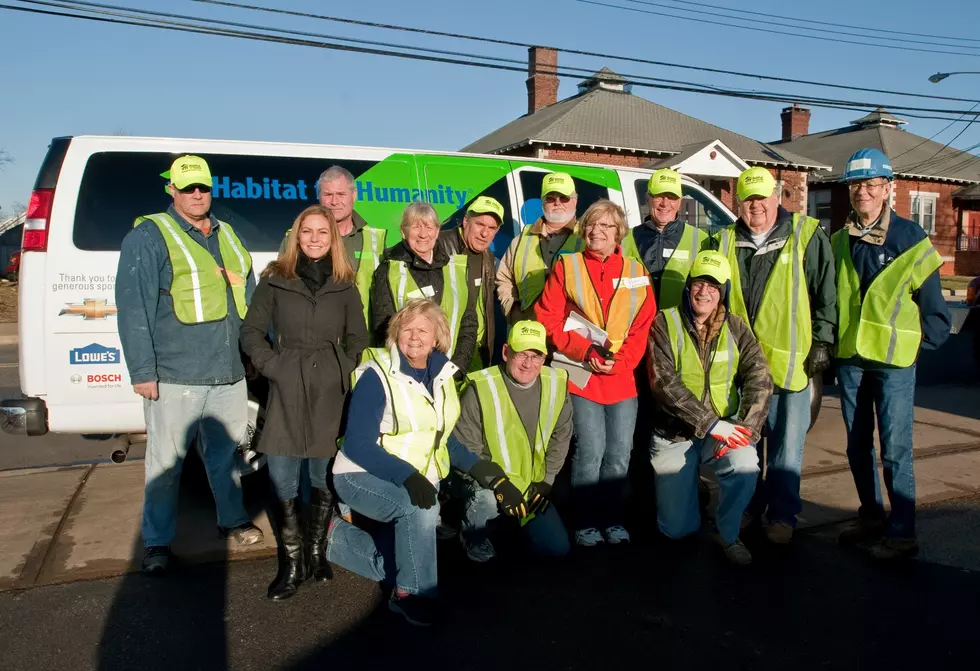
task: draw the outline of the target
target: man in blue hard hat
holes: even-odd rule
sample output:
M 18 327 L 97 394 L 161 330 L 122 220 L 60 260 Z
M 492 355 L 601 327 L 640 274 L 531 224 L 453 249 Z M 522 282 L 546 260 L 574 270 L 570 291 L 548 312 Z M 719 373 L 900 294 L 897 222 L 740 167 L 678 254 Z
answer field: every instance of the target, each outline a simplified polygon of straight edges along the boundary
M 832 236 L 837 278 L 839 330 L 837 349 L 838 373 L 842 412 L 847 431 L 847 456 L 861 504 L 857 525 L 841 534 L 840 544 L 865 549 L 875 558 L 886 560 L 912 556 L 918 551 L 915 535 L 915 498 L 912 439 L 916 358 L 920 349 L 937 349 L 949 336 L 951 319 L 941 288 L 939 273 L 942 260 L 925 231 L 917 223 L 897 216 L 889 206 L 893 175 L 889 158 L 877 149 L 861 149 L 848 159 L 842 179 L 848 186 L 852 211 L 843 229 Z M 887 517 L 883 506 L 875 459 L 873 438 L 877 416 L 884 480 L 891 507 Z

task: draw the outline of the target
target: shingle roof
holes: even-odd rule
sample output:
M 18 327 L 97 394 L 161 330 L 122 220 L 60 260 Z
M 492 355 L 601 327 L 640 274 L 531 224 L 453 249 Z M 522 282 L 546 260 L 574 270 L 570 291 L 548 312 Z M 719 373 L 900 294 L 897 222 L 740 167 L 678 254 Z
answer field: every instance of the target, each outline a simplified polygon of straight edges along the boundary
M 980 200 L 980 184 L 972 184 L 972 185 L 961 188 L 954 192 L 953 192 L 952 196 L 954 199 L 969 200 L 975 201 Z
M 833 166 L 832 172 L 811 175 L 810 179 L 816 181 L 837 181 L 842 174 L 847 159 L 857 150 L 863 148 L 879 149 L 890 158 L 895 175 L 968 183 L 980 182 L 980 157 L 958 150 L 898 128 L 896 124 L 905 122 L 880 110 L 846 127 L 811 134 L 786 142 L 773 142 L 777 147 L 809 156 Z
M 719 139 L 748 163 L 753 165 L 796 166 L 814 169 L 828 169 L 829 165 L 787 149 L 774 147 L 670 109 L 626 92 L 594 87 L 586 91 L 519 118 L 464 147 L 462 151 L 480 153 L 502 153 L 510 149 L 530 144 L 554 144 L 616 149 L 652 154 L 670 155 L 679 153 L 691 144 Z

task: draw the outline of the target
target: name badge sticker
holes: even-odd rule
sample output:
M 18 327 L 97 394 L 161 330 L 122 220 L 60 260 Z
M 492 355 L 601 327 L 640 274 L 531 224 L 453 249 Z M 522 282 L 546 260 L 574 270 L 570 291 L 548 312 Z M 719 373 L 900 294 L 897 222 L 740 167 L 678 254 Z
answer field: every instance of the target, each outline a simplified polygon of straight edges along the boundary
M 626 278 L 626 287 L 630 289 L 634 289 L 650 285 L 650 280 L 649 276 L 644 276 L 642 277 L 630 278 Z
M 689 260 L 690 256 L 690 251 L 686 249 L 671 250 L 673 251 L 672 257 L 680 261 L 685 261 Z M 667 251 L 665 248 L 664 252 L 665 252 L 664 256 L 668 257 Z
M 478 277 L 480 278 L 475 278 L 474 282 L 474 286 L 478 287 L 482 285 L 482 277 Z
M 675 251 L 675 249 L 671 248 L 664 248 L 662 251 L 662 258 L 671 258 Z
M 715 363 L 724 363 L 729 361 L 729 352 L 726 350 L 717 350 L 714 354 L 712 360 Z
M 427 298 L 432 298 L 435 294 L 433 287 L 430 285 L 421 288 L 421 293 Z

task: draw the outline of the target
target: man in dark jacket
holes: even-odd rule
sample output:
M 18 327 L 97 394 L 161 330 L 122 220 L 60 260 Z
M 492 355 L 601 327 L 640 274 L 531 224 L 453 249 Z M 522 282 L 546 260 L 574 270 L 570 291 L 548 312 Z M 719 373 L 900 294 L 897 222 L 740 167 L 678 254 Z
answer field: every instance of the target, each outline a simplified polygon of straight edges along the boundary
M 453 340 L 449 349 L 450 359 L 459 368 L 455 376 L 461 380 L 470 366 L 477 344 L 477 322 L 474 303 L 469 297 L 466 257 L 458 255 L 451 256 L 437 246 L 440 222 L 435 210 L 428 203 L 416 202 L 406 208 L 401 224 L 402 242 L 389 249 L 383 261 L 375 272 L 371 294 L 371 316 L 376 342 L 385 342 L 389 320 L 412 298 L 429 298 L 441 307 L 448 320 Z
M 495 262 L 489 248 L 504 219 L 504 207 L 492 197 L 480 196 L 474 200 L 467 209 L 462 224 L 459 228 L 443 231 L 439 237 L 439 247 L 449 255 L 459 254 L 467 256 L 467 275 L 469 290 L 476 311 L 477 323 L 477 349 L 471 365 L 471 370 L 479 370 L 490 363 L 494 354 L 495 331 L 494 324 L 494 284 Z
M 847 161 L 843 178 L 849 188 L 852 210 L 844 229 L 833 235 L 837 274 L 840 332 L 837 351 L 841 407 L 847 431 L 847 455 L 861 504 L 857 526 L 841 534 L 840 543 L 867 549 L 873 557 L 885 560 L 914 556 L 918 550 L 915 534 L 915 487 L 913 469 L 913 431 L 915 363 L 920 349 L 935 350 L 947 340 L 952 320 L 941 289 L 939 269 L 943 262 L 921 225 L 897 216 L 888 206 L 893 175 L 889 158 L 876 149 L 861 149 Z M 874 436 L 877 415 L 882 467 L 891 510 L 887 517 L 882 502 L 875 459 Z
M 802 504 L 799 495 L 804 441 L 810 424 L 810 401 L 809 379 L 822 374 L 829 366 L 837 318 L 834 266 L 829 240 L 816 219 L 786 211 L 779 203 L 781 195 L 771 174 L 766 168 L 754 167 L 742 172 L 737 183 L 740 217 L 734 226 L 723 230 L 715 237 L 720 251 L 727 256 L 732 269 L 732 288 L 729 303 L 731 311 L 750 325 L 769 363 L 775 387 L 766 427 L 764 449 L 767 464 L 764 482 L 761 475 L 750 509 L 749 521 L 768 519 L 764 532 L 771 543 L 790 544 Z
M 680 306 L 659 313 L 649 336 L 649 357 L 656 407 L 650 453 L 656 479 L 658 528 L 669 538 L 678 538 L 695 533 L 700 527 L 696 475 L 702 462 L 713 469 L 721 491 L 716 518 L 717 538 L 728 560 L 741 565 L 751 563 L 751 554 L 739 539 L 741 518 L 755 488 L 759 464 L 754 444 L 759 440 L 773 386 L 768 364 L 748 324 L 726 309 L 730 272 L 728 261 L 719 252 L 701 251 L 693 264 Z
M 229 224 L 219 221 L 210 213 L 212 177 L 204 158 L 182 155 L 171 166 L 169 190 L 174 202 L 167 212 L 141 217 L 122 242 L 115 289 L 120 339 L 134 392 L 142 397 L 147 431 L 145 496 L 142 521 L 142 535 L 145 547 L 142 569 L 151 575 L 165 572 L 169 562 L 169 546 L 175 533 L 176 509 L 182 464 L 191 440 L 198 439 L 217 509 L 219 532 L 245 546 L 261 542 L 263 533 L 251 523 L 243 504 L 235 454 L 247 430 L 247 391 L 238 343 L 240 325 L 255 284 L 250 255 Z

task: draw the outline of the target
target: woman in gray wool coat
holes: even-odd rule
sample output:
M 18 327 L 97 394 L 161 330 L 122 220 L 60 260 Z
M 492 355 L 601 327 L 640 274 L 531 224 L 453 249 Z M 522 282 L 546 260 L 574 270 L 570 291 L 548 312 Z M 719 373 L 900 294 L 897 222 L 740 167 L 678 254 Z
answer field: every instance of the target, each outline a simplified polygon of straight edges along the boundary
M 294 221 L 285 250 L 263 272 L 241 329 L 241 346 L 257 370 L 270 381 L 265 423 L 258 448 L 268 457 L 269 473 L 278 499 L 276 509 L 280 531 L 279 572 L 267 593 L 274 600 L 288 599 L 308 576 L 323 581 L 333 576 L 326 558 L 326 536 L 333 503 L 327 480 L 329 464 L 335 454 L 350 374 L 369 340 L 359 295 L 353 284 L 354 274 L 333 216 L 327 209 L 317 205 L 305 209 Z M 300 474 L 304 459 L 308 464 L 312 488 L 307 531 L 301 523 Z M 271 345 L 267 336 L 271 329 L 274 338 Z

